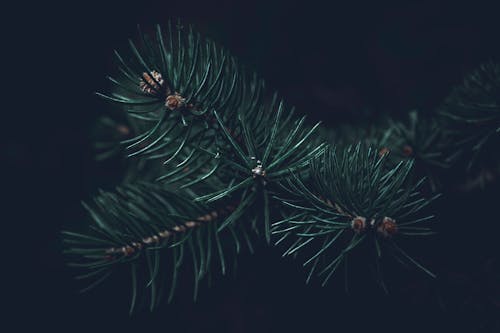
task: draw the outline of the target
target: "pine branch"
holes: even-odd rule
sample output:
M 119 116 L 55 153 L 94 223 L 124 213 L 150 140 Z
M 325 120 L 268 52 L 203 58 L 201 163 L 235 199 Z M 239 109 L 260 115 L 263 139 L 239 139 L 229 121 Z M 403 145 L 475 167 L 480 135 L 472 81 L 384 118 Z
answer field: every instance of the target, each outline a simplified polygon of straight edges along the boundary
M 153 309 L 161 299 L 160 285 L 169 279 L 171 284 L 168 299 L 171 300 L 174 294 L 178 273 L 182 265 L 192 262 L 194 275 L 194 297 L 196 298 L 199 281 L 210 272 L 217 260 L 223 275 L 226 271 L 228 252 L 239 252 L 243 240 L 252 249 L 248 229 L 242 224 L 228 227 L 226 233 L 220 234 L 216 231 L 223 218 L 235 210 L 237 206 L 211 207 L 195 202 L 191 198 L 177 194 L 158 184 L 142 183 L 117 188 L 115 192 L 103 192 L 95 198 L 93 205 L 84 204 L 94 222 L 89 233 L 79 233 L 68 231 L 64 232 L 64 240 L 70 247 L 65 251 L 77 260 L 72 265 L 86 270 L 79 278 L 93 281 L 83 291 L 91 289 L 103 281 L 120 266 L 129 266 L 132 271 L 133 295 L 137 294 L 141 282 L 139 270 L 148 272 L 142 279 L 142 287 L 150 291 L 150 308 Z M 131 312 L 135 306 L 136 296 L 134 296 L 131 305 Z M 233 242 L 233 250 L 228 249 L 229 241 Z
M 305 168 L 313 158 L 321 154 L 324 148 L 324 144 L 314 145 L 308 144 L 307 140 L 315 130 L 319 124 L 311 128 L 303 128 L 303 120 L 292 121 L 292 111 L 283 120 L 284 105 L 281 101 L 276 112 L 273 112 L 274 102 L 269 110 L 262 108 L 251 114 L 239 114 L 237 121 L 231 123 L 241 135 L 240 137 L 229 131 L 227 126 L 217 112 L 214 113 L 224 137 L 225 141 L 218 146 L 221 153 L 221 168 L 223 172 L 220 177 L 226 180 L 220 182 L 222 188 L 211 193 L 199 197 L 195 200 L 209 203 L 218 201 L 225 198 L 241 196 L 240 202 L 241 212 L 262 211 L 266 233 L 266 240 L 270 242 L 270 212 L 269 192 L 279 181 Z M 234 216 L 230 216 L 223 224 L 223 228 L 235 221 Z M 264 205 L 262 207 L 257 206 L 260 202 Z M 239 210 L 233 214 L 240 214 Z
M 102 123 L 108 132 L 100 142 L 105 158 L 119 153 L 135 163 L 122 185 L 113 192 L 101 192 L 91 204 L 84 204 L 93 220 L 89 230 L 81 233 L 69 231 L 63 233 L 75 266 L 85 270 L 78 278 L 91 280 L 84 290 L 90 290 L 104 281 L 121 266 L 130 270 L 132 285 L 131 312 L 141 294 L 138 289 L 148 289 L 151 310 L 160 302 L 163 279 L 170 282 L 168 300 L 172 299 L 179 274 L 186 261 L 193 265 L 195 298 L 199 282 L 217 266 L 225 273 L 227 252 L 240 252 L 242 240 L 252 250 L 251 234 L 263 234 L 269 244 L 272 234 L 278 237 L 274 244 L 290 243 L 283 255 L 301 256 L 309 250 L 313 252 L 303 263 L 310 268 L 307 280 L 318 274 L 326 284 L 343 263 L 364 259 L 356 256 L 355 251 L 370 251 L 370 263 L 378 274 L 377 280 L 385 290 L 380 259 L 388 253 L 404 264 L 411 264 L 434 278 L 432 273 L 405 252 L 399 245 L 406 237 L 427 236 L 434 232 L 424 224 L 434 217 L 427 213 L 427 207 L 437 196 L 428 199 L 419 192 L 424 180 L 415 181 L 418 170 L 435 181 L 438 170 L 450 167 L 470 152 L 479 154 L 499 139 L 499 67 L 490 63 L 482 67 L 453 92 L 440 111 L 442 118 L 426 117 L 413 110 L 405 121 L 385 118 L 381 122 L 363 127 L 342 127 L 332 130 L 309 124 L 275 94 L 268 93 L 262 80 L 247 71 L 226 51 L 188 28 L 169 23 L 166 30 L 157 25 L 152 35 L 140 32 L 137 38 L 129 41 L 129 52 L 115 52 L 117 60 L 116 73 L 108 77 L 113 87 L 109 93 L 97 93 L 104 99 L 120 106 L 126 127 L 109 119 Z M 274 221 L 278 211 L 282 214 L 281 220 Z M 324 140 L 331 142 L 336 148 L 328 147 Z M 441 131 L 444 123 L 449 131 Z M 171 258 L 163 264 L 163 257 Z
M 119 79 L 109 78 L 118 87 L 109 95 L 99 94 L 106 99 L 124 105 L 128 121 L 137 133 L 130 139 L 122 140 L 123 152 L 127 157 L 140 161 L 163 160 L 164 170 L 155 177 L 164 185 L 138 182 L 118 188 L 116 193 L 102 192 L 95 200 L 95 207 L 85 205 L 96 224 L 90 234 L 66 233 L 67 241 L 81 243 L 79 247 L 71 247 L 67 252 L 77 256 L 78 265 L 98 272 L 85 273 L 103 282 L 117 264 L 131 265 L 134 287 L 132 307 L 136 299 L 141 267 L 146 267 L 150 273 L 147 286 L 151 288 L 151 309 L 158 303 L 156 279 L 159 250 L 173 254 L 172 279 L 177 277 L 183 252 L 190 251 L 195 270 L 195 295 L 199 281 L 209 269 L 211 261 L 193 250 L 209 243 L 216 244 L 223 272 L 225 265 L 219 235 L 231 234 L 239 251 L 240 245 L 238 238 L 245 239 L 250 249 L 248 230 L 255 232 L 264 229 L 267 241 L 270 241 L 271 205 L 269 193 L 279 180 L 306 167 L 311 159 L 323 151 L 323 144 L 312 145 L 307 141 L 318 126 L 304 127 L 304 119 L 293 121 L 293 110 L 286 112 L 283 101 L 278 104 L 277 93 L 269 101 L 262 92 L 263 84 L 255 75 L 248 76 L 229 55 L 217 48 L 212 43 L 179 28 L 167 30 L 169 35 L 176 33 L 177 39 L 166 44 L 159 26 L 153 46 L 149 44 L 147 35 L 141 35 L 142 50 L 131 41 L 132 57 L 126 58 L 118 53 L 119 69 L 123 75 Z M 164 186 L 181 191 L 181 197 Z
M 379 154 L 386 154 L 390 152 L 388 157 L 391 162 L 388 166 L 395 166 L 400 160 L 414 160 L 415 170 L 419 175 L 427 178 L 432 191 L 437 192 L 442 186 L 440 179 L 443 175 L 443 171 L 449 169 L 456 164 L 462 152 L 455 147 L 454 138 L 449 132 L 442 129 L 443 125 L 438 120 L 435 114 L 423 114 L 417 110 L 413 110 L 408 113 L 408 117 L 403 121 L 389 118 L 387 128 L 383 136 L 381 136 L 377 143 L 377 147 L 380 147 Z
M 408 121 L 404 122 L 400 122 L 393 119 L 389 119 L 389 126 L 388 133 L 384 137 L 379 144 L 383 147 L 386 147 L 391 153 L 391 157 L 399 160 L 413 158 L 417 162 L 425 163 L 428 167 L 432 166 L 446 169 L 452 166 L 457 157 L 457 153 L 451 150 L 452 142 L 451 137 L 446 133 L 441 130 L 441 126 L 434 118 L 420 114 L 416 109 L 408 113 Z
M 422 236 L 433 234 L 429 228 L 420 226 L 423 222 L 430 220 L 433 216 L 417 216 L 435 198 L 427 199 L 421 196 L 417 190 L 423 181 L 412 184 L 410 177 L 413 161 L 403 161 L 391 169 L 386 169 L 387 155 L 379 155 L 377 149 L 366 148 L 359 144 L 340 151 L 333 148 L 327 150 L 311 164 L 308 174 L 296 175 L 282 183 L 284 190 L 289 194 L 278 198 L 289 210 L 284 210 L 283 219 L 273 224 L 273 233 L 281 237 L 278 242 L 288 239 L 291 244 L 283 255 L 295 255 L 308 247 L 314 249 L 314 254 L 304 262 L 304 266 L 310 266 L 310 277 L 314 271 L 319 270 L 318 274 L 323 277 L 324 284 L 328 281 L 348 254 L 362 243 L 373 244 L 368 248 L 377 255 L 367 257 L 375 259 L 377 267 L 385 247 L 394 247 L 393 242 L 405 236 Z M 408 255 L 408 261 L 416 264 Z M 334 250 L 333 246 L 338 246 L 340 250 Z M 435 275 L 424 269 L 430 276 Z
M 118 62 L 118 77 L 108 77 L 115 89 L 109 94 L 97 93 L 102 98 L 121 105 L 130 116 L 140 122 L 145 122 L 150 125 L 143 132 L 124 142 L 130 157 L 145 157 L 149 159 L 162 159 L 167 163 L 172 161 L 180 153 L 187 143 L 197 143 L 203 147 L 207 147 L 213 144 L 213 131 L 207 131 L 212 118 L 209 113 L 214 109 L 229 116 L 241 106 L 249 107 L 258 99 L 264 83 L 255 76 L 249 76 L 225 50 L 215 46 L 214 42 L 203 38 L 193 32 L 191 27 L 186 28 L 178 24 L 174 27 L 169 23 L 165 33 L 158 24 L 153 38 L 139 31 L 138 41 L 129 40 L 130 51 L 127 56 L 115 51 Z
M 468 168 L 469 170 L 480 157 L 483 161 L 487 159 L 485 155 L 490 151 L 495 152 L 500 141 L 500 65 L 492 62 L 489 62 L 482 65 L 465 79 L 462 85 L 455 88 L 448 97 L 440 108 L 440 112 L 448 129 L 453 136 L 457 149 L 461 150 L 468 160 Z M 498 154 L 494 154 L 494 159 L 498 162 Z

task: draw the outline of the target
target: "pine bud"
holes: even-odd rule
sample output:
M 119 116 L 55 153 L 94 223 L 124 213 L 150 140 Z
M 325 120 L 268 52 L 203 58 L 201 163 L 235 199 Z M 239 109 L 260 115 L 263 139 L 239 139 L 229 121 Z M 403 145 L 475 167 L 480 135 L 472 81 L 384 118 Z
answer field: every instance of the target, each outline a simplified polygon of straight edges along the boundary
M 384 217 L 382 221 L 377 228 L 377 232 L 383 236 L 386 237 L 390 237 L 397 233 L 397 225 L 395 220 L 389 217 Z
M 142 75 L 142 79 L 140 81 L 139 85 L 141 90 L 144 92 L 151 94 L 157 94 L 161 89 L 162 84 L 163 85 L 164 81 L 161 74 L 158 72 L 153 70 L 152 72 L 148 73 L 144 72 Z
M 412 155 L 413 155 L 413 148 L 409 145 L 405 145 L 403 148 L 403 154 L 408 157 Z
M 364 231 L 366 227 L 366 219 L 365 217 L 357 216 L 351 222 L 351 227 L 356 233 L 360 233 Z
M 384 147 L 380 149 L 379 152 L 379 157 L 382 157 L 386 155 L 390 152 L 389 148 L 385 147 Z
M 184 106 L 185 104 L 185 98 L 183 98 L 180 94 L 176 93 L 173 95 L 171 95 L 167 96 L 165 104 L 168 109 L 173 110 Z

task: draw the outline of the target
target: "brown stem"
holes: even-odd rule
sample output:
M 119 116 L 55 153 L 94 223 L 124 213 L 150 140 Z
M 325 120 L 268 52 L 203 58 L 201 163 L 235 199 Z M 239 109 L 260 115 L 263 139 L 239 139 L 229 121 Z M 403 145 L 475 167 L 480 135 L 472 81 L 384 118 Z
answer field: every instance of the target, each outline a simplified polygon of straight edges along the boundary
M 145 247 L 156 244 L 169 238 L 174 235 L 180 234 L 190 229 L 200 226 L 205 223 L 214 221 L 219 218 L 230 214 L 236 207 L 232 205 L 229 205 L 224 208 L 212 211 L 195 219 L 179 224 L 170 229 L 166 229 L 148 237 L 142 238 L 141 240 L 119 247 L 112 247 L 105 250 L 105 254 L 111 258 L 115 255 L 121 254 L 127 256 L 134 254 L 136 251 L 140 251 Z

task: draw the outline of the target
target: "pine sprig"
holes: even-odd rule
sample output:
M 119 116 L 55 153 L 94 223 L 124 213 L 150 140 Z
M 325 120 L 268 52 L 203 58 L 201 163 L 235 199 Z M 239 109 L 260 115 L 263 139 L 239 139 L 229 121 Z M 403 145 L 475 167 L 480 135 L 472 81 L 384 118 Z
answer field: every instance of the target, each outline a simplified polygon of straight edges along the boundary
M 440 108 L 440 113 L 443 117 L 448 129 L 455 138 L 455 144 L 458 149 L 462 150 L 469 161 L 468 168 L 472 167 L 479 155 L 488 151 L 487 147 L 494 147 L 495 150 L 500 139 L 500 65 L 492 62 L 489 62 L 482 65 L 468 76 L 464 80 L 463 84 L 453 89 L 451 93 Z M 498 162 L 498 155 L 494 154 L 497 160 Z
M 173 297 L 182 266 L 192 265 L 195 298 L 200 280 L 218 268 L 224 274 L 228 268 L 227 257 L 239 252 L 244 244 L 252 251 L 252 234 L 261 235 L 270 243 L 272 234 L 277 236 L 276 244 L 290 243 L 283 255 L 302 256 L 312 251 L 303 264 L 309 268 L 308 282 L 315 273 L 326 283 L 356 250 L 368 251 L 370 255 L 355 259 L 368 262 L 378 274 L 377 281 L 384 287 L 381 258 L 390 255 L 405 264 L 412 264 L 434 278 L 432 273 L 405 252 L 400 245 L 406 237 L 427 236 L 434 232 L 424 224 L 433 218 L 426 209 L 437 196 L 428 199 L 419 192 L 424 180 L 415 181 L 425 168 L 425 175 L 434 180 L 436 170 L 450 167 L 458 156 L 477 155 L 498 140 L 500 131 L 499 66 L 492 64 L 484 65 L 451 94 L 440 111 L 442 118 L 423 117 L 415 111 L 410 112 L 407 120 L 383 119 L 360 128 L 345 126 L 333 131 L 308 124 L 275 95 L 267 94 L 263 80 L 247 71 L 225 50 L 186 27 L 169 23 L 165 30 L 160 26 L 129 41 L 129 52 L 115 52 L 117 62 L 116 73 L 108 77 L 113 89 L 97 95 L 121 107 L 128 131 L 125 136 L 119 124 L 109 119 L 103 123 L 108 132 L 100 143 L 104 158 L 120 153 L 138 164 L 130 169 L 123 185 L 112 192 L 100 192 L 92 204 L 84 204 L 92 219 L 90 229 L 83 232 L 64 231 L 68 254 L 74 260 L 72 265 L 84 270 L 78 279 L 90 280 L 84 291 L 95 287 L 120 268 L 129 269 L 132 286 L 131 312 L 142 295 L 141 289 L 147 290 L 151 309 L 158 305 L 166 287 L 169 301 Z M 281 219 L 273 224 L 278 213 L 282 213 Z M 325 141 L 334 144 L 336 148 L 328 147 Z M 444 123 L 449 131 L 441 131 Z
M 416 110 L 413 110 L 408 113 L 408 117 L 407 121 L 397 121 L 393 119 L 389 119 L 389 134 L 385 135 L 379 144 L 380 146 L 388 148 L 393 158 L 400 159 L 414 159 L 418 163 L 441 168 L 450 168 L 457 157 L 457 153 L 451 150 L 452 142 L 451 137 L 441 130 L 441 126 L 436 119 L 428 116 L 426 117 Z
M 439 177 L 442 173 L 442 171 L 450 168 L 456 163 L 461 154 L 460 150 L 456 149 L 453 136 L 448 132 L 442 129 L 443 125 L 439 122 L 434 114 L 424 114 L 415 110 L 411 110 L 408 114 L 407 118 L 403 120 L 397 120 L 392 118 L 388 118 L 387 123 L 387 128 L 384 132 L 376 141 L 379 148 L 379 154 L 391 153 L 387 156 L 391 162 L 388 166 L 394 166 L 402 160 L 414 160 L 415 165 L 415 169 L 419 174 L 428 178 L 432 191 L 435 192 L 441 187 Z
M 249 187 L 236 198 L 232 197 L 215 203 L 198 199 L 201 193 L 210 193 L 232 184 L 221 167 L 222 155 L 233 154 L 232 146 L 228 145 L 218 117 L 223 117 L 227 120 L 243 119 L 249 114 L 259 114 L 261 122 L 275 116 L 264 113 L 269 109 L 264 108 L 263 81 L 243 70 L 227 52 L 208 40 L 178 25 L 174 28 L 169 24 L 166 35 L 158 25 L 153 38 L 140 32 L 138 42 L 130 40 L 130 54 L 126 55 L 116 52 L 119 76 L 107 78 L 115 85 L 111 93 L 98 95 L 122 106 L 134 136 L 121 141 L 122 149 L 111 148 L 108 155 L 122 152 L 126 157 L 136 159 L 139 164 L 158 165 L 155 160 L 163 161 L 164 171 L 154 168 L 145 175 L 142 168 L 132 168 L 143 175 L 143 181 L 155 177 L 164 185 L 127 178 L 134 183 L 117 188 L 116 192 L 103 192 L 95 198 L 93 205 L 85 205 L 94 222 L 91 231 L 82 233 L 65 232 L 65 241 L 73 245 L 67 251 L 76 261 L 75 265 L 87 269 L 83 276 L 94 279 L 87 290 L 102 282 L 119 266 L 128 265 L 132 271 L 133 293 L 131 312 L 135 304 L 141 279 L 146 281 L 146 289 L 150 289 L 150 308 L 154 308 L 159 301 L 158 285 L 164 272 L 170 270 L 172 284 L 168 299 L 172 298 L 178 273 L 187 252 L 194 266 L 195 296 L 199 280 L 209 272 L 218 257 L 222 272 L 226 271 L 225 257 L 229 243 L 220 238 L 232 238 L 236 252 L 240 251 L 242 240 L 251 250 L 249 231 L 259 232 L 258 216 L 245 217 L 256 196 Z M 253 134 L 245 133 L 247 140 L 253 135 L 260 140 L 263 134 L 256 126 L 256 118 L 251 118 L 252 125 L 229 129 L 233 134 L 251 129 Z M 268 235 L 270 222 L 268 194 L 264 193 L 263 200 L 266 211 L 263 215 Z M 159 267 L 159 256 L 172 256 L 170 264 L 166 269 Z M 255 147 L 260 147 L 260 142 L 251 142 Z
M 77 260 L 72 265 L 86 270 L 77 278 L 91 281 L 83 290 L 88 290 L 98 285 L 120 266 L 126 266 L 131 270 L 132 292 L 131 312 L 135 306 L 139 290 L 144 289 L 148 291 L 151 310 L 157 306 L 163 294 L 164 284 L 169 282 L 168 301 L 173 298 L 181 265 L 193 264 L 194 297 L 196 298 L 199 282 L 218 265 L 224 275 L 227 269 L 227 258 L 239 252 L 242 246 L 247 246 L 252 250 L 250 230 L 242 224 L 228 226 L 225 233 L 218 233 L 218 228 L 221 222 L 235 207 L 212 207 L 193 201 L 188 195 L 181 195 L 158 184 L 143 183 L 119 187 L 113 192 L 101 192 L 94 200 L 94 204 L 84 204 L 93 220 L 89 232 L 79 233 L 68 231 L 63 232 L 65 241 L 68 245 L 66 252 Z
M 113 86 L 111 93 L 96 93 L 103 98 L 122 106 L 129 116 L 137 121 L 148 124 L 145 130 L 134 137 L 124 141 L 129 157 L 138 157 L 150 159 L 161 159 L 166 163 L 172 162 L 185 149 L 189 149 L 191 144 L 207 147 L 213 143 L 213 131 L 207 131 L 213 118 L 209 115 L 214 109 L 228 116 L 243 105 L 249 106 L 259 99 L 263 86 L 263 82 L 245 71 L 227 51 L 215 45 L 213 41 L 203 38 L 198 34 L 193 32 L 191 27 L 186 28 L 178 24 L 173 27 L 170 22 L 165 32 L 158 24 L 154 33 L 146 34 L 139 30 L 137 41 L 129 40 L 130 49 L 128 53 L 115 52 L 118 71 L 116 77 L 107 76 Z
M 384 250 L 403 257 L 434 277 L 434 275 L 406 254 L 396 243 L 402 236 L 423 236 L 433 234 L 430 229 L 420 225 L 424 222 L 430 220 L 432 216 L 419 216 L 420 212 L 435 198 L 427 199 L 421 196 L 417 189 L 424 180 L 411 185 L 411 173 L 413 161 L 402 161 L 393 168 L 386 169 L 387 155 L 380 156 L 377 149 L 366 148 L 360 144 L 344 150 L 328 149 L 312 163 L 308 174 L 295 175 L 282 184 L 288 194 L 279 198 L 285 207 L 283 219 L 273 224 L 273 233 L 280 237 L 277 243 L 288 240 L 290 245 L 283 255 L 293 255 L 308 247 L 314 249 L 314 254 L 303 263 L 310 268 L 309 280 L 314 272 L 321 276 L 325 285 L 348 254 L 362 243 L 367 243 L 375 255 L 369 257 L 374 259 L 373 264 L 378 267 Z
M 196 201 L 209 203 L 219 201 L 226 198 L 239 198 L 240 207 L 222 223 L 221 229 L 233 223 L 242 213 L 254 210 L 263 212 L 266 240 L 270 242 L 270 193 L 277 182 L 305 168 L 313 158 L 321 154 L 324 148 L 324 144 L 311 144 L 307 140 L 313 134 L 319 123 L 311 128 L 304 127 L 304 118 L 293 121 L 293 109 L 285 115 L 285 107 L 283 101 L 276 105 L 276 95 L 269 108 L 261 107 L 252 113 L 239 113 L 236 122 L 228 119 L 229 127 L 218 113 L 214 113 L 223 136 L 217 147 L 220 155 L 219 190 L 197 197 Z

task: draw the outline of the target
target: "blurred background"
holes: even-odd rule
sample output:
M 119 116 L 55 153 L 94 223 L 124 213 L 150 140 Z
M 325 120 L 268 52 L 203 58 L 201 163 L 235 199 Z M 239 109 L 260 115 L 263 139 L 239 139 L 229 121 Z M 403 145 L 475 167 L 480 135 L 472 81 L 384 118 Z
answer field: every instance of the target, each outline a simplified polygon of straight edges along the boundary
M 15 324 L 13 332 L 22 332 L 34 329 L 50 332 L 278 332 L 360 332 L 370 330 L 394 332 L 450 331 L 461 332 L 493 332 L 500 328 L 499 253 L 498 185 L 465 195 L 450 194 L 437 210 L 443 212 L 440 235 L 416 250 L 441 279 L 431 284 L 423 275 L 399 272 L 389 280 L 394 283 L 390 296 L 368 287 L 345 295 L 341 276 L 325 287 L 304 285 L 305 275 L 298 261 L 283 260 L 278 249 L 259 248 L 255 256 L 241 255 L 235 275 L 217 279 L 210 288 L 202 287 L 196 305 L 192 301 L 190 281 L 182 282 L 175 301 L 150 313 L 145 310 L 129 317 L 128 304 L 131 291 L 127 279 L 116 277 L 89 294 L 80 295 L 61 254 L 60 229 L 83 223 L 86 217 L 79 201 L 90 198 L 99 187 L 110 188 L 119 181 L 122 171 L 116 163 L 99 164 L 93 159 L 89 131 L 105 105 L 92 93 L 106 87 L 105 76 L 109 72 L 113 49 L 124 46 L 128 37 L 136 35 L 136 25 L 148 26 L 178 18 L 217 41 L 260 75 L 302 113 L 333 126 L 342 121 L 360 119 L 367 108 L 376 115 L 382 112 L 398 114 L 414 108 L 434 108 L 463 77 L 482 62 L 500 59 L 500 33 L 499 6 L 476 1 L 399 1 L 388 5 L 378 1 L 225 1 L 95 1 L 55 3 L 19 3 L 4 10 L 2 49 L 4 82 L 9 88 L 2 104 L 1 163 L 8 171 L 2 172 L 5 212 L 2 216 L 2 298 L 8 310 L 1 315 Z

